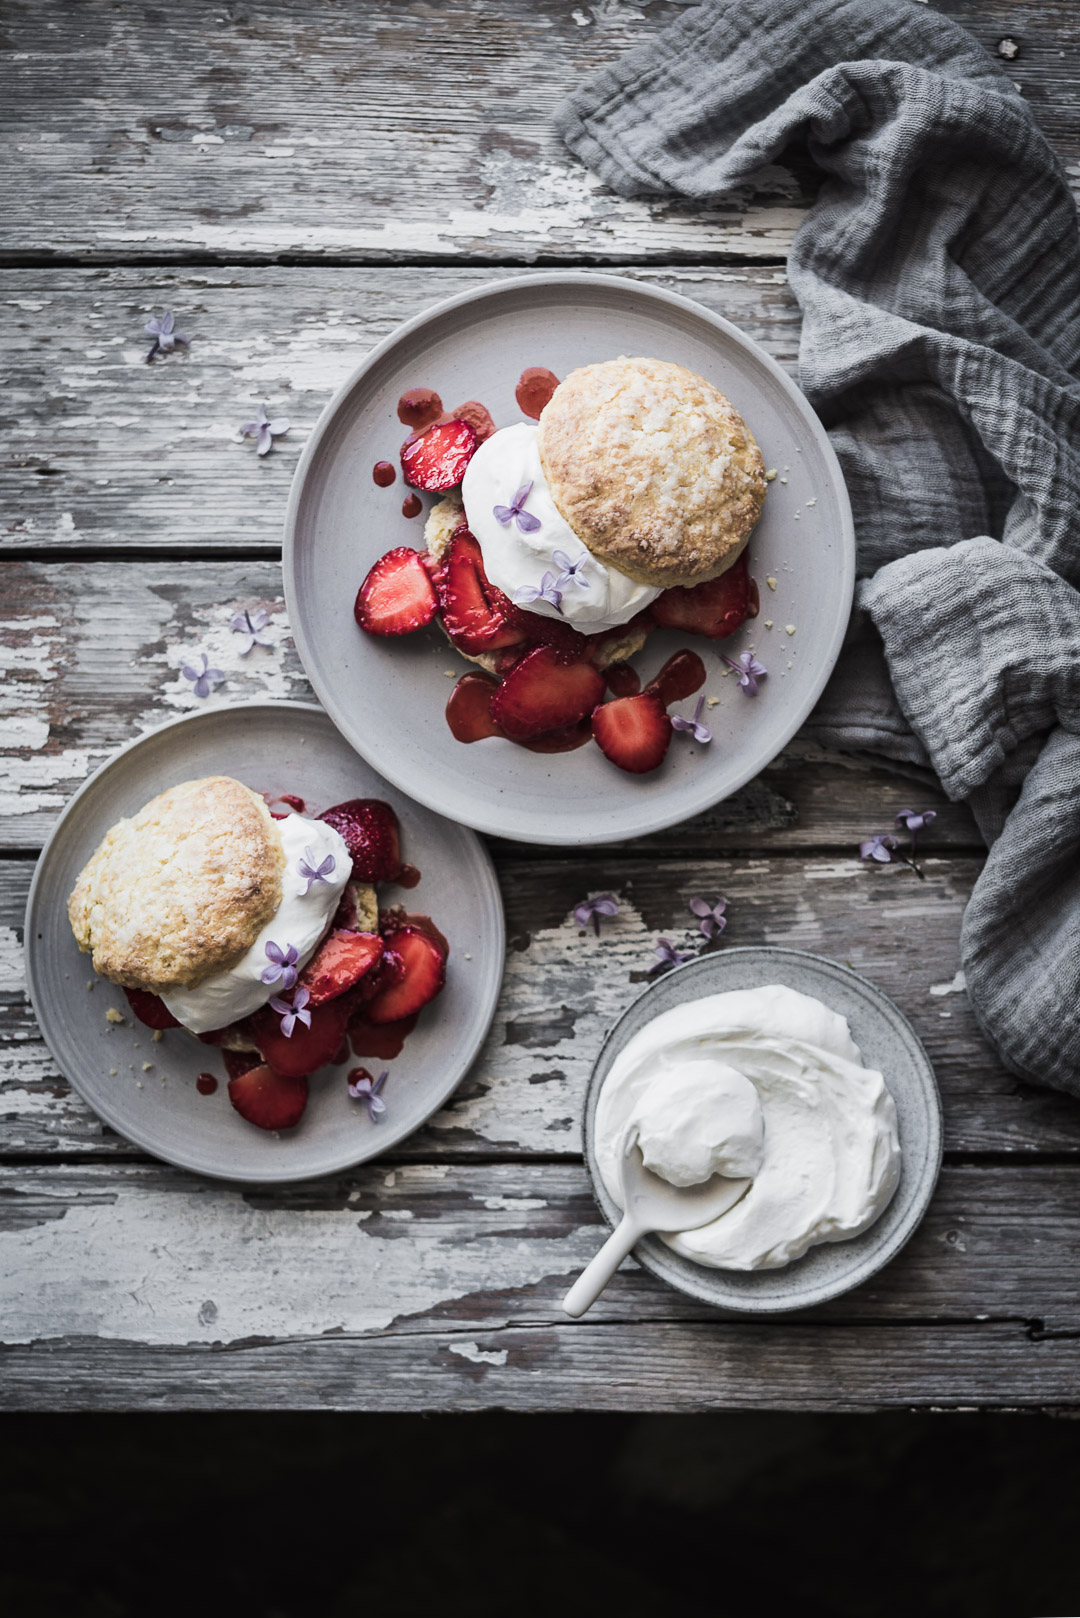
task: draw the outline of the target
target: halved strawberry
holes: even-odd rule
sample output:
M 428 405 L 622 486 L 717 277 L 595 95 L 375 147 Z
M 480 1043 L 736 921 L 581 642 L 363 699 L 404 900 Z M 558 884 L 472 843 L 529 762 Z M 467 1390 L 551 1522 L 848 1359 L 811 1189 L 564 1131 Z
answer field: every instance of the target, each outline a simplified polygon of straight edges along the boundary
M 179 1022 L 171 1013 L 161 998 L 149 991 L 125 988 L 124 992 L 132 1011 L 138 1020 L 152 1029 L 161 1030 L 180 1026 Z
M 395 1021 L 377 1025 L 371 1024 L 363 1015 L 354 1015 L 349 1024 L 349 1040 L 355 1056 L 389 1060 L 400 1054 L 406 1037 L 415 1027 L 419 1013 Z
M 379 961 L 384 951 L 383 939 L 374 934 L 337 930 L 328 935 L 302 973 L 299 981 L 309 992 L 308 1006 L 313 1008 L 333 999 L 358 983 Z
M 352 875 L 355 880 L 372 883 L 397 881 L 402 869 L 399 823 L 395 811 L 385 801 L 370 799 L 353 799 L 327 809 L 318 818 L 335 828 L 343 838 L 352 858 Z
M 668 659 L 654 678 L 645 688 L 646 692 L 657 697 L 665 708 L 678 701 L 683 700 L 701 688 L 706 678 L 706 670 L 701 658 L 694 652 L 684 649 L 675 653 Z
M 305 1077 L 333 1060 L 345 1035 L 351 1007 L 348 995 L 331 1000 L 311 1010 L 310 1028 L 298 1019 L 288 1037 L 282 1031 L 282 1018 L 268 1004 L 256 1012 L 250 1020 L 251 1033 L 263 1057 L 276 1073 L 293 1078 Z
M 307 1105 L 308 1087 L 306 1077 L 284 1075 L 265 1065 L 258 1065 L 230 1080 L 228 1084 L 229 1098 L 234 1108 L 249 1122 L 262 1129 L 276 1131 L 291 1128 L 298 1123 Z
M 552 647 L 540 646 L 533 650 L 511 670 L 492 699 L 491 715 L 511 739 L 526 738 L 572 726 L 589 714 L 604 694 L 603 677 L 593 664 L 583 659 L 571 660 Z
M 384 1024 L 401 1021 L 417 1012 L 439 994 L 445 984 L 446 962 L 444 953 L 427 931 L 411 925 L 395 931 L 391 941 L 392 947 L 404 963 L 404 977 L 398 982 L 380 990 L 363 1008 L 363 1018 L 371 1024 Z
M 428 914 L 407 912 L 402 907 L 396 906 L 387 911 L 380 912 L 380 923 L 387 949 L 394 950 L 396 942 L 394 934 L 406 928 L 411 928 L 426 933 L 440 950 L 445 961 L 449 957 L 450 947 L 446 937 Z
M 454 533 L 435 578 L 443 625 L 450 638 L 462 651 L 472 655 L 523 642 L 527 638 L 521 623 L 522 614 L 510 599 L 487 579 L 480 546 L 469 530 L 463 526 Z
M 354 617 L 362 629 L 375 636 L 394 636 L 410 633 L 427 625 L 434 618 L 438 603 L 428 572 L 416 550 L 404 546 L 391 549 L 373 565 L 360 587 L 354 606 Z
M 689 587 L 673 587 L 666 590 L 651 604 L 652 614 L 660 625 L 717 639 L 727 637 L 735 633 L 751 613 L 751 586 L 746 553 L 744 550 L 733 565 L 717 578 Z
M 459 419 L 437 422 L 418 436 L 411 437 L 402 445 L 400 456 L 404 477 L 415 487 L 430 492 L 444 492 L 460 484 L 466 469 L 478 445 L 477 432 L 467 420 Z
M 593 734 L 599 746 L 609 760 L 630 773 L 646 773 L 658 767 L 665 757 L 672 735 L 671 722 L 663 706 L 655 695 L 643 693 L 616 699 L 594 709 L 592 716 Z

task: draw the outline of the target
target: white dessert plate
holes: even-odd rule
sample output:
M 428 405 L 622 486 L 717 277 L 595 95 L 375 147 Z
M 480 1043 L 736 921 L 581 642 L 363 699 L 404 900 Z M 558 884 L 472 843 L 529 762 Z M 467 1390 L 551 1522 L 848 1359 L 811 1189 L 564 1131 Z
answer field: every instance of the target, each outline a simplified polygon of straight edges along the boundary
M 932 1065 L 909 1022 L 885 994 L 849 968 L 810 953 L 777 946 L 726 948 L 680 966 L 649 986 L 611 1029 L 597 1058 L 586 1095 L 585 1152 L 595 1197 L 605 1218 L 613 1227 L 621 1216 L 600 1175 L 595 1154 L 595 1116 L 600 1090 L 615 1058 L 640 1029 L 662 1012 L 711 994 L 778 983 L 815 998 L 846 1018 L 866 1065 L 881 1072 L 896 1105 L 901 1153 L 901 1179 L 892 1199 L 876 1223 L 851 1240 L 818 1245 L 784 1268 L 746 1272 L 706 1268 L 676 1253 L 657 1235 L 646 1236 L 634 1249 L 634 1256 L 650 1273 L 699 1301 L 741 1314 L 771 1314 L 814 1306 L 862 1284 L 891 1260 L 911 1236 L 926 1211 L 937 1180 L 942 1152 L 941 1104 Z
M 499 996 L 504 958 L 504 923 L 498 886 L 487 854 L 474 834 L 413 803 L 356 756 L 317 707 L 276 701 L 215 708 L 169 723 L 122 749 L 85 784 L 65 809 L 42 855 L 29 893 L 25 937 L 29 990 L 39 1024 L 58 1066 L 81 1096 L 110 1127 L 160 1159 L 207 1175 L 240 1181 L 287 1182 L 335 1172 L 365 1161 L 403 1140 L 443 1104 L 470 1066 L 487 1032 Z M 401 1054 L 391 1061 L 360 1057 L 312 1077 L 307 1109 L 295 1129 L 276 1135 L 246 1123 L 230 1105 L 222 1052 L 174 1028 L 155 1044 L 151 1030 L 134 1020 L 122 990 L 99 977 L 75 943 L 67 918 L 67 900 L 79 872 L 109 827 L 176 782 L 216 773 L 229 773 L 257 791 L 298 793 L 314 812 L 357 796 L 384 798 L 400 816 L 404 858 L 421 871 L 421 882 L 411 890 L 382 885 L 379 902 L 429 912 L 451 944 L 446 988 L 422 1013 Z M 346 1074 L 353 1065 L 390 1070 L 383 1094 L 387 1109 L 377 1124 L 348 1094 Z M 201 1072 L 217 1076 L 217 1092 L 200 1095 L 195 1080 Z M 123 1015 L 123 1025 L 107 1021 L 109 1007 Z
M 848 621 L 854 582 L 854 535 L 846 488 L 826 433 L 803 395 L 769 355 L 735 326 L 678 294 L 612 276 L 555 272 L 518 278 L 459 294 L 404 325 L 376 348 L 325 409 L 300 459 L 289 501 L 283 559 L 286 601 L 300 657 L 320 700 L 343 735 L 381 774 L 413 798 L 478 830 L 526 842 L 583 845 L 622 840 L 678 823 L 725 798 L 756 775 L 787 743 L 811 711 L 836 661 Z M 746 418 L 770 467 L 778 468 L 748 552 L 761 595 L 761 615 L 722 644 L 667 631 L 653 635 L 635 663 L 646 679 L 680 646 L 693 646 L 707 664 L 706 692 L 720 700 L 707 714 L 715 740 L 705 747 L 676 735 L 664 764 L 649 776 L 630 776 L 609 763 L 593 743 L 571 753 L 544 756 L 495 738 L 467 745 L 455 741 L 443 717 L 451 680 L 473 667 L 454 651 L 436 624 L 413 636 L 383 639 L 366 636 L 352 619 L 354 595 L 374 560 L 395 545 L 422 548 L 422 520 L 403 517 L 401 475 L 388 489 L 375 486 L 371 471 L 379 459 L 395 462 L 406 431 L 396 417 L 397 400 L 408 387 L 431 386 L 450 409 L 469 398 L 484 402 L 500 427 L 522 419 L 513 394 L 522 369 L 537 364 L 564 378 L 576 366 L 621 355 L 650 356 L 682 363 L 720 387 Z M 745 698 L 717 654 L 735 657 L 751 644 L 770 673 L 756 699 Z M 693 700 L 672 711 L 691 713 Z

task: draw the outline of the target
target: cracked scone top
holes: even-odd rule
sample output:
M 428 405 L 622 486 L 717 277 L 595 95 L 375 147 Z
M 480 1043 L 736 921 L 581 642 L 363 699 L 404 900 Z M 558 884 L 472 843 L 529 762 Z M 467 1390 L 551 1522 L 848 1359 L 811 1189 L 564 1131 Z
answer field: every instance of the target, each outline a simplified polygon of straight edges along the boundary
M 674 363 L 646 358 L 621 358 L 575 369 L 558 387 L 540 417 L 538 443 L 541 462 L 556 507 L 589 551 L 609 566 L 638 582 L 661 588 L 692 585 L 720 575 L 737 559 L 760 515 L 766 491 L 763 459 L 748 427 L 727 398 L 703 378 Z
M 110 829 L 80 875 L 68 903 L 69 918 L 80 950 L 91 955 L 96 972 L 117 984 L 158 994 L 180 987 L 190 988 L 240 959 L 280 906 L 285 858 L 279 831 L 263 800 L 240 783 L 223 775 L 176 784 L 155 798 L 131 819 L 121 819 Z

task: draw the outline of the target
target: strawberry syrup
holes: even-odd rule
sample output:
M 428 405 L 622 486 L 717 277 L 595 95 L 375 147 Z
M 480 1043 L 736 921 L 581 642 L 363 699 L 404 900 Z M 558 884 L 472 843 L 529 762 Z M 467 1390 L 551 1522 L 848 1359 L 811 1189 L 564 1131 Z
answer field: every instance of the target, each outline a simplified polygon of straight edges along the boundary
M 402 515 L 407 518 L 413 518 L 419 515 L 424 507 L 417 493 L 409 493 L 402 502 Z
M 523 414 L 533 419 L 538 419 L 559 384 L 559 380 L 549 369 L 542 367 L 527 367 L 522 373 L 515 390 L 516 403 Z
M 218 1088 L 218 1079 L 210 1073 L 203 1072 L 198 1075 L 196 1082 L 197 1091 L 202 1095 L 210 1095 L 216 1092 Z
M 388 487 L 395 481 L 397 474 L 396 468 L 390 461 L 380 460 L 374 464 L 372 475 L 374 483 L 381 487 Z
M 489 674 L 466 674 L 457 683 L 448 700 L 446 711 L 447 723 L 456 740 L 468 744 L 489 737 L 499 737 L 505 735 L 491 715 L 491 701 L 499 683 Z
M 393 1022 L 376 1025 L 365 1022 L 361 1017 L 351 1024 L 349 1038 L 354 1054 L 359 1057 L 378 1058 L 389 1060 L 401 1053 L 407 1036 L 415 1026 L 419 1013 Z
M 408 889 L 416 888 L 421 879 L 421 872 L 415 866 L 406 863 L 402 867 L 396 881 L 397 886 Z
M 603 672 L 605 683 L 612 694 L 616 697 L 632 696 L 638 694 L 642 688 L 639 673 L 629 663 L 615 663 L 607 667 Z
M 398 420 L 415 431 L 419 431 L 435 422 L 443 413 L 442 398 L 432 389 L 423 387 L 407 389 L 400 397 L 397 406 Z

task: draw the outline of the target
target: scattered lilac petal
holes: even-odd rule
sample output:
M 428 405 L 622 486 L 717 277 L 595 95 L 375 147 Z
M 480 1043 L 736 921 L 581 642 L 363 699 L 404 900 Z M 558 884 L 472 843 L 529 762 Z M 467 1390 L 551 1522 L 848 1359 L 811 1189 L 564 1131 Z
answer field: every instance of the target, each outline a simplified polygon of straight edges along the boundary
M 146 356 L 146 362 L 152 361 L 157 354 L 173 351 L 177 342 L 187 347 L 190 338 L 184 333 L 175 330 L 175 315 L 170 311 L 165 311 L 160 318 L 152 316 L 147 320 L 144 329 L 154 340 Z
M 703 897 L 694 897 L 689 900 L 689 908 L 694 915 L 698 917 L 700 930 L 707 939 L 711 940 L 723 932 L 727 924 L 727 919 L 724 913 L 727 901 L 722 896 L 711 903 Z
M 273 447 L 273 440 L 289 431 L 292 424 L 288 418 L 279 418 L 272 421 L 268 420 L 265 403 L 260 403 L 255 420 L 243 425 L 240 429 L 242 437 L 256 437 L 258 455 L 263 456 L 269 453 Z
M 574 917 L 579 926 L 584 927 L 592 923 L 596 936 L 600 935 L 601 917 L 614 917 L 619 911 L 619 905 L 613 894 L 602 894 L 587 899 L 576 906 L 573 911 Z
M 310 846 L 305 846 L 304 857 L 298 861 L 299 876 L 306 879 L 307 884 L 303 892 L 303 896 L 309 894 L 313 885 L 320 882 L 329 883 L 330 877 L 336 866 L 336 857 L 329 853 L 322 862 L 317 865 L 315 856 Z
M 692 718 L 688 719 L 677 715 L 671 718 L 672 728 L 677 731 L 691 733 L 699 743 L 707 744 L 713 739 L 711 730 L 701 722 L 700 718 L 705 700 L 703 696 L 698 699 Z
M 281 1017 L 281 1031 L 285 1038 L 291 1038 L 297 1021 L 310 1028 L 311 1023 L 311 1012 L 305 1009 L 310 998 L 308 989 L 298 985 L 294 990 L 291 1003 L 278 996 L 272 997 L 269 1002 L 270 1007 Z
M 386 1112 L 386 1104 L 381 1098 L 381 1092 L 389 1075 L 387 1070 L 383 1070 L 374 1081 L 368 1076 L 348 1084 L 349 1095 L 354 1099 L 366 1102 L 370 1120 L 377 1124 L 381 1115 Z
M 180 666 L 183 677 L 194 683 L 194 695 L 200 698 L 207 698 L 215 686 L 225 681 L 226 676 L 223 671 L 209 666 L 207 655 L 203 652 L 199 654 L 202 661 L 201 669 L 184 660 Z
M 891 833 L 877 834 L 859 844 L 859 851 L 861 859 L 871 859 L 881 863 L 890 863 L 892 859 L 892 852 L 898 848 L 898 839 Z
M 755 657 L 751 651 L 747 650 L 741 653 L 737 661 L 721 653 L 721 660 L 728 664 L 738 675 L 737 683 L 747 696 L 755 697 L 758 693 L 758 681 L 767 676 L 768 671 Z
M 245 643 L 240 649 L 240 656 L 246 656 L 256 644 L 268 647 L 272 645 L 272 637 L 265 632 L 270 622 L 270 615 L 263 609 L 258 609 L 253 613 L 245 610 L 233 616 L 230 623 L 231 632 L 245 636 Z
M 671 940 L 665 937 L 659 937 L 655 952 L 657 959 L 647 975 L 653 975 L 669 967 L 678 965 L 691 958 L 688 954 L 676 950 Z

